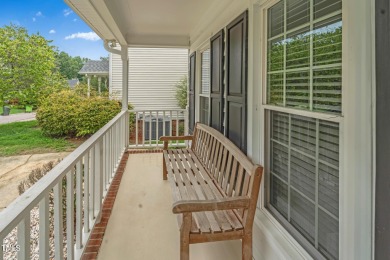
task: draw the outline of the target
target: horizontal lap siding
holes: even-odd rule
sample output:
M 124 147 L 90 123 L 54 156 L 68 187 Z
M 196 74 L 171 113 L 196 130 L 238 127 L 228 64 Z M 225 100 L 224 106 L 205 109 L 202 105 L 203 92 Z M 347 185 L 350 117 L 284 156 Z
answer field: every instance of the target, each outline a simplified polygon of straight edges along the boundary
M 188 74 L 188 49 L 138 48 L 129 48 L 129 102 L 134 105 L 135 109 L 178 109 L 177 102 L 175 96 L 175 86 L 182 78 Z M 113 95 L 116 99 L 121 97 L 122 75 L 121 60 L 119 55 L 111 55 L 112 63 L 112 87 Z

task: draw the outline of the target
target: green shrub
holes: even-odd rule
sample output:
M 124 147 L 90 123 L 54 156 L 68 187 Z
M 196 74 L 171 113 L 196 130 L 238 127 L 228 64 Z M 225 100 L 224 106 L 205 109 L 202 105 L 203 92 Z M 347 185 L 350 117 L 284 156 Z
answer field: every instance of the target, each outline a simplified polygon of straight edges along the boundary
M 176 85 L 176 95 L 175 95 L 178 105 L 181 109 L 185 109 L 187 105 L 187 78 L 185 75 Z
M 121 107 L 117 101 L 110 100 L 99 97 L 95 97 L 93 98 L 87 99 L 82 102 L 80 108 L 80 112 L 77 118 L 75 123 L 76 127 L 77 136 L 83 136 L 90 135 L 96 132 L 101 128 L 107 123 L 121 111 Z
M 78 95 L 73 91 L 69 90 L 65 90 L 57 93 L 53 93 L 43 100 L 42 101 L 36 115 L 38 122 L 41 127 L 44 134 L 51 136 L 75 136 L 77 132 L 76 131 L 76 120 L 79 116 L 80 112 L 80 106 L 83 102 L 84 99 Z
M 94 97 L 88 98 L 76 91 L 66 90 L 58 93 L 54 93 L 45 99 L 37 111 L 37 119 L 44 133 L 50 136 L 66 136 L 70 137 L 91 135 L 101 128 L 120 112 L 121 108 L 120 104 L 116 101 L 100 97 Z

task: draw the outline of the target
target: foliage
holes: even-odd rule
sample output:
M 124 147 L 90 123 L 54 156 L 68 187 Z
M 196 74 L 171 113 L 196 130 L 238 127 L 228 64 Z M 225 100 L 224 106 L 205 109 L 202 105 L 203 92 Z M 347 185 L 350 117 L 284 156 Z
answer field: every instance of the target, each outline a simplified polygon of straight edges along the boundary
M 44 100 L 37 111 L 37 119 L 45 134 L 51 136 L 84 136 L 93 134 L 111 120 L 116 115 L 120 112 L 121 108 L 120 104 L 116 101 L 101 97 L 96 96 L 88 98 L 84 94 L 79 95 L 77 91 L 66 90 L 58 93 L 54 93 Z
M 175 95 L 178 105 L 181 109 L 185 109 L 187 105 L 187 84 L 188 86 L 187 76 L 185 76 L 175 85 L 176 89 L 176 95 Z
M 50 42 L 38 34 L 29 34 L 25 28 L 12 25 L 0 28 L 0 105 L 4 105 L 5 100 L 18 99 L 19 103 L 37 106 L 40 98 L 56 90 L 66 86 L 66 82 L 56 70 L 55 53 L 54 47 L 49 45 Z
M 96 132 L 106 124 L 113 118 L 121 111 L 121 107 L 117 101 L 109 100 L 104 98 L 98 97 L 93 98 L 85 99 L 80 105 L 79 113 L 75 120 L 75 127 L 77 136 L 83 136 L 90 135 Z
M 67 53 L 62 51 L 63 52 L 57 53 L 56 54 L 57 63 L 58 65 L 59 71 L 63 76 L 64 77 L 68 79 L 75 79 L 77 78 L 81 81 L 83 76 L 78 74 L 78 73 L 81 69 L 83 65 L 88 59 L 89 58 L 82 58 L 79 56 L 73 57 L 68 54 Z
M 33 121 L 4 124 L 0 125 L 0 156 L 7 156 L 36 153 L 59 152 L 71 151 L 75 148 L 75 144 L 67 140 L 60 138 L 60 139 L 48 137 L 44 135 L 38 125 L 37 121 Z

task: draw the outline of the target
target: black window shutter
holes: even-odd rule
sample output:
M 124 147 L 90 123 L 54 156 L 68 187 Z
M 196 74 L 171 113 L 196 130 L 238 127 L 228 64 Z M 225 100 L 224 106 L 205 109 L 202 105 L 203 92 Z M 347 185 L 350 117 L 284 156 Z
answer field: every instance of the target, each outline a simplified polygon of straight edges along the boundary
M 196 52 L 195 52 L 190 55 L 189 74 L 189 116 L 188 114 L 189 122 L 189 134 L 192 134 L 194 129 L 195 123 L 195 81 L 196 75 L 195 77 L 196 65 Z
M 210 109 L 209 120 L 211 127 L 212 127 L 223 133 L 223 76 L 224 48 L 224 30 L 222 30 L 212 37 L 210 41 L 210 49 L 211 55 L 210 62 L 211 60 L 210 73 L 211 77 L 210 100 Z
M 246 153 L 247 139 L 247 41 L 247 22 L 248 12 L 246 11 L 227 26 L 227 61 L 226 112 L 226 134 L 228 138 L 244 152 Z

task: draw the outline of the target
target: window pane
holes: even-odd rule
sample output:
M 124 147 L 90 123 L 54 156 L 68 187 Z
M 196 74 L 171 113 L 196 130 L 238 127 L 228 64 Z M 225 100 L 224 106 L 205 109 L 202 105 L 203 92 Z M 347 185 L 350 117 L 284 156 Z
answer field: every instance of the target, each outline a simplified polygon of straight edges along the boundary
M 333 68 L 316 70 L 313 71 L 313 110 L 323 112 L 330 112 L 340 114 L 341 112 L 342 90 L 342 84 L 341 67 L 337 68 Z
M 289 144 L 289 115 L 284 113 L 273 113 L 272 116 L 272 125 L 271 138 L 287 145 Z
M 338 221 L 334 219 L 320 209 L 318 213 L 319 215 L 319 228 L 318 232 L 319 234 L 319 251 L 325 255 L 329 259 L 338 259 L 339 251 L 339 225 Z
M 290 222 L 308 241 L 314 244 L 315 228 L 315 208 L 313 203 L 312 203 L 297 192 L 291 189 L 291 218 Z
M 286 1 L 287 12 L 286 10 L 287 16 L 287 29 L 288 31 L 306 23 L 310 22 L 310 1 L 306 0 L 287 0 L 289 1 Z
M 279 105 L 283 105 L 283 73 L 277 73 L 273 74 L 268 75 L 268 103 L 271 104 Z
M 288 181 L 288 148 L 282 145 L 275 142 L 272 142 L 272 154 L 271 171 L 282 179 L 286 181 Z
M 301 68 L 310 66 L 310 32 L 309 27 L 307 27 L 288 35 L 286 41 L 286 69 Z
M 270 38 L 278 35 L 283 33 L 284 31 L 284 4 L 283 0 L 268 10 L 268 35 Z
M 201 67 L 202 65 L 201 76 L 202 74 L 201 83 L 201 94 L 209 94 L 210 90 L 210 49 L 206 49 L 202 54 L 202 60 Z
M 299 72 L 286 73 L 286 106 L 295 108 L 300 109 L 305 109 L 305 110 L 309 109 L 310 103 L 310 84 L 309 71 L 302 71 Z
M 341 63 L 342 59 L 342 27 L 341 16 L 338 16 L 321 22 L 314 25 L 313 38 L 313 62 L 315 66 L 333 64 Z
M 271 175 L 271 205 L 275 207 L 278 211 L 281 214 L 286 218 L 287 218 L 288 206 L 288 202 L 287 200 L 288 196 L 287 185 L 279 179 L 278 178 Z
M 314 19 L 317 19 L 330 14 L 334 12 L 340 11 L 342 8 L 342 1 L 340 0 L 314 0 Z
M 315 200 L 315 170 L 316 164 L 315 160 L 311 158 L 297 152 L 293 151 L 291 153 L 291 165 L 290 163 L 291 171 L 291 183 L 292 187 L 293 187 L 301 192 L 312 200 Z
M 268 71 L 279 71 L 284 69 L 284 51 L 283 38 L 275 38 L 277 39 L 270 40 L 268 44 Z
M 200 100 L 200 122 L 204 124 L 208 124 L 208 120 L 209 104 L 209 98 L 207 97 L 202 97 L 201 95 Z

